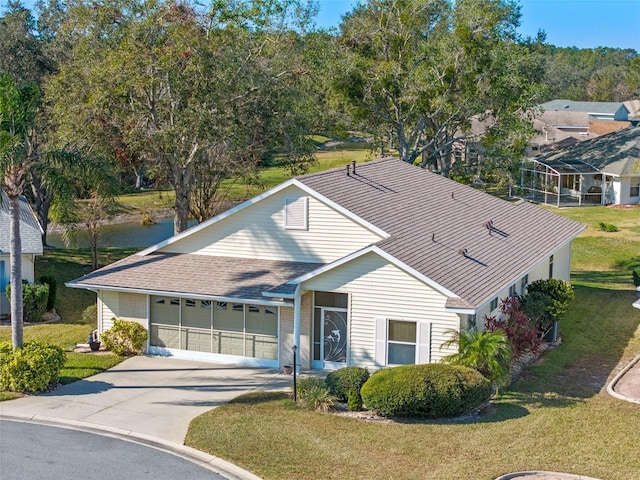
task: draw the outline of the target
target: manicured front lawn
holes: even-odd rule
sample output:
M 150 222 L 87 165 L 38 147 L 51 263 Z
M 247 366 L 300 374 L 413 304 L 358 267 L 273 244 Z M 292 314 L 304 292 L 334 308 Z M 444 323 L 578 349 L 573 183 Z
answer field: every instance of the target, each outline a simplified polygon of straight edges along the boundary
M 640 311 L 630 306 L 637 297 L 631 282 L 630 265 L 640 260 L 640 210 L 615 210 L 612 217 L 607 216 L 611 208 L 562 209 L 559 213 L 585 221 L 590 227 L 573 245 L 573 275 L 576 297 L 569 314 L 561 323 L 562 345 L 549 351 L 495 401 L 490 411 L 479 420 L 468 423 L 443 422 L 409 423 L 367 422 L 302 410 L 295 407 L 286 394 L 258 393 L 245 396 L 196 418 L 191 424 L 185 444 L 229 460 L 266 479 L 416 479 L 491 479 L 508 472 L 523 470 L 545 470 L 569 472 L 603 479 L 636 480 L 640 471 L 640 458 L 636 442 L 640 428 L 640 406 L 614 399 L 606 393 L 605 386 L 622 365 L 640 353 Z M 622 232 L 604 234 L 596 229 L 599 221 L 617 224 Z

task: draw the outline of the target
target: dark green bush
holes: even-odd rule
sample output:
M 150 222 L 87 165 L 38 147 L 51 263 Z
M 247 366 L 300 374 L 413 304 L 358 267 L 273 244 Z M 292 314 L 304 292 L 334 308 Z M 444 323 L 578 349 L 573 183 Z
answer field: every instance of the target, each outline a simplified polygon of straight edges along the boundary
M 145 328 L 137 322 L 118 319 L 114 319 L 113 326 L 107 331 L 103 333 L 100 337 L 106 348 L 117 355 L 137 355 L 143 352 L 147 336 L 147 332 Z
M 0 389 L 18 392 L 36 392 L 46 390 L 50 385 L 55 386 L 58 382 L 60 373 L 65 361 L 65 354 L 62 348 L 58 346 L 39 341 L 29 341 L 24 344 L 22 348 L 12 351 L 9 343 L 1 344 L 0 351 L 2 358 L 0 362 Z
M 54 275 L 44 275 L 39 278 L 39 282 L 43 285 L 48 285 L 49 289 L 46 307 L 47 311 L 51 311 L 55 306 L 56 299 L 57 293 L 57 281 Z
M 22 291 L 23 295 L 23 309 L 24 321 L 33 322 L 38 322 L 42 320 L 42 317 L 47 310 L 47 303 L 49 295 L 49 285 L 30 284 L 26 281 L 23 281 Z M 7 296 L 10 300 L 11 290 L 11 286 L 9 283 L 6 287 Z
M 528 285 L 527 290 L 528 295 L 536 293 L 548 296 L 551 300 L 547 312 L 551 323 L 555 321 L 559 321 L 568 311 L 569 302 L 574 299 L 574 291 L 572 285 L 565 281 L 551 278 L 546 280 L 538 280 Z M 521 302 L 526 301 L 526 299 L 521 299 Z
M 341 402 L 347 402 L 349 394 L 352 391 L 359 394 L 360 391 L 365 382 L 369 379 L 370 374 L 367 368 L 355 367 L 346 367 L 329 373 L 326 379 L 326 383 L 332 394 Z
M 491 397 L 492 391 L 491 383 L 477 371 L 470 368 L 456 365 L 434 364 L 410 365 L 384 369 L 373 374 L 360 390 L 365 406 L 385 416 L 401 416 L 435 418 L 452 417 L 468 413 Z
M 632 276 L 633 280 L 635 286 L 638 287 L 640 286 L 640 267 L 636 267 L 632 272 Z

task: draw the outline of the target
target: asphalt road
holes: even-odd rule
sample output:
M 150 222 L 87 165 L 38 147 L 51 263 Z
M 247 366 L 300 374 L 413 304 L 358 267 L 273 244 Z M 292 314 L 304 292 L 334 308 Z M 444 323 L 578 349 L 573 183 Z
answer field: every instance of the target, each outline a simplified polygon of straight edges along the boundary
M 139 480 L 149 479 L 160 480 L 188 479 L 193 480 L 222 480 L 226 478 L 200 465 L 178 456 L 133 442 L 86 432 L 36 424 L 0 420 L 0 476 L 1 480 L 87 478 L 95 480 L 115 479 L 120 480 L 129 478 Z

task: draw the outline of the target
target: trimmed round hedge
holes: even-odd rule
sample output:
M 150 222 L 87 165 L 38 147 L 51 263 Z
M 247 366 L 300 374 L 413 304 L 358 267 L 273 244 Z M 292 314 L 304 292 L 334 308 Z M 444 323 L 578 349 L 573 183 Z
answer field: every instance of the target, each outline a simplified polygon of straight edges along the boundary
M 373 374 L 361 389 L 362 400 L 366 406 L 384 416 L 394 416 L 440 418 L 462 415 L 468 413 L 488 399 L 492 393 L 491 383 L 478 372 L 470 368 L 456 365 L 433 364 L 409 365 L 383 369 Z

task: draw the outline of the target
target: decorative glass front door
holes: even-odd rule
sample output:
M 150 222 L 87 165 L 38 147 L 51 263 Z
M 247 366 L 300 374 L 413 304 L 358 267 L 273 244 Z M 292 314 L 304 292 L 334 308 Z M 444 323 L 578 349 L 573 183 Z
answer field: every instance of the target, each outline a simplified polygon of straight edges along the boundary
M 348 314 L 346 309 L 325 308 L 317 308 L 314 317 L 314 360 L 313 364 L 314 368 L 342 367 L 346 364 L 347 358 L 347 338 Z

